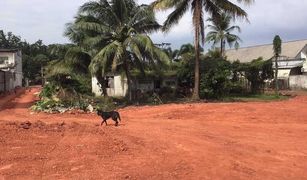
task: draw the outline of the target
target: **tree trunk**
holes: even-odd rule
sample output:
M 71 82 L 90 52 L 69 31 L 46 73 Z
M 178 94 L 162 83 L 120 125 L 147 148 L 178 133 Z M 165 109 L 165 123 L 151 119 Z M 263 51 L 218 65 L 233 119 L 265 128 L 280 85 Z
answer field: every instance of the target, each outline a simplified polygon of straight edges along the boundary
M 132 97 L 132 93 L 131 84 L 132 86 L 131 80 L 131 76 L 130 74 L 128 65 L 126 57 L 124 59 L 124 68 L 127 80 L 127 86 L 128 86 L 127 88 L 129 101 L 132 102 L 133 98 Z
M 221 38 L 221 43 L 220 41 L 221 48 L 220 49 L 221 57 L 223 57 L 223 38 Z
M 101 84 L 103 96 L 106 97 L 109 95 L 107 93 L 106 82 L 109 82 L 104 78 L 106 77 L 103 77 L 102 84 Z
M 275 79 L 274 77 L 275 83 L 275 94 L 278 95 L 279 88 L 278 85 L 278 61 L 277 63 L 278 59 L 278 55 L 276 55 L 275 58 Z
M 194 89 L 192 97 L 193 100 L 198 100 L 200 99 L 199 95 L 200 79 L 200 52 L 199 48 L 200 34 L 200 25 L 201 9 L 201 5 L 199 1 L 196 1 L 195 10 L 193 17 L 193 22 L 195 30 L 195 37 L 194 41 L 195 47 L 195 68 L 194 85 Z
M 44 74 L 43 65 L 41 65 L 41 81 L 43 87 L 45 85 Z
M 105 77 L 103 77 L 100 75 L 101 76 L 97 75 L 96 76 L 97 80 L 100 85 L 101 85 L 102 93 L 103 96 L 106 97 L 108 96 L 106 86 L 106 81 Z

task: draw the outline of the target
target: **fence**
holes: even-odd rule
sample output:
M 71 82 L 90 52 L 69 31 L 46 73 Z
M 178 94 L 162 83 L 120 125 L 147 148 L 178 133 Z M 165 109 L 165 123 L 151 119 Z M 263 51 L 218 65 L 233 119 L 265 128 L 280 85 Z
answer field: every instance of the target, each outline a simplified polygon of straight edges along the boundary
M 289 84 L 291 89 L 307 89 L 307 75 L 291 75 L 289 79 Z

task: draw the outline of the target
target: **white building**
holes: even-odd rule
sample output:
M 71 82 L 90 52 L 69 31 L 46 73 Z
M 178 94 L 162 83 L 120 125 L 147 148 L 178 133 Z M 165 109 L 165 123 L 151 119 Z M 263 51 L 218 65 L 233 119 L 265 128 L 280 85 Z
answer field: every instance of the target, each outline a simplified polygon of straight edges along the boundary
M 280 58 L 278 60 L 278 79 L 282 80 L 286 82 L 287 86 L 293 89 L 302 88 L 307 90 L 307 63 L 306 59 L 307 55 L 307 40 L 295 40 L 297 41 L 282 42 L 282 50 Z M 255 59 L 262 58 L 265 60 L 273 59 L 274 55 L 273 48 L 273 44 L 268 44 L 266 45 L 261 45 L 242 48 L 237 49 L 231 49 L 226 51 L 226 55 L 228 60 L 232 62 L 238 60 L 241 62 L 250 62 Z M 274 66 L 275 64 L 273 62 L 273 68 Z
M 146 92 L 155 90 L 159 89 L 163 87 L 167 87 L 176 88 L 177 86 L 177 81 L 175 76 L 168 76 L 170 77 L 166 77 L 159 79 L 160 78 L 146 77 L 133 77 L 132 82 L 133 80 L 133 89 L 143 92 Z M 114 75 L 108 75 L 107 77 L 108 81 L 106 83 L 106 88 L 108 96 L 118 97 L 122 97 L 126 96 L 128 88 L 127 79 L 125 76 L 121 76 L 121 75 L 116 74 Z M 92 92 L 97 96 L 101 96 L 102 94 L 102 90 L 101 86 L 98 82 L 96 77 L 92 77 Z
M 5 92 L 10 91 L 17 87 L 21 87 L 22 85 L 22 77 L 23 79 L 22 70 L 22 55 L 20 50 L 16 49 L 0 49 L 0 92 Z

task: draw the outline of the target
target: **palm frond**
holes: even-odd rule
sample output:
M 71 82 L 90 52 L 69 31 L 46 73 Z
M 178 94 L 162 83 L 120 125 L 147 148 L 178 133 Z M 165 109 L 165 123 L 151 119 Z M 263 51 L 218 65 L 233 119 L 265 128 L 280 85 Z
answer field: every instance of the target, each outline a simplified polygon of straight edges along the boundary
M 168 16 L 165 22 L 164 22 L 162 30 L 166 32 L 170 30 L 170 29 L 173 25 L 177 24 L 187 10 L 189 9 L 190 5 L 190 1 L 188 0 L 181 0 L 176 3 L 174 3 L 175 7 L 175 10 L 169 15 Z

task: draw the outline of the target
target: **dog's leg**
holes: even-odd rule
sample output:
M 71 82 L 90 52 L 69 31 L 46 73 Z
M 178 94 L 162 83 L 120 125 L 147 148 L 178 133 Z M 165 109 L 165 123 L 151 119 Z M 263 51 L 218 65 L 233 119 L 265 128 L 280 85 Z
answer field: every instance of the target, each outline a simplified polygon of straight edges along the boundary
M 118 122 L 119 121 L 115 120 L 115 126 L 118 126 Z
M 104 120 L 102 121 L 100 126 L 102 126 L 104 122 Z
M 105 123 L 107 127 L 107 120 L 105 120 Z

